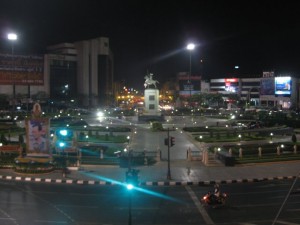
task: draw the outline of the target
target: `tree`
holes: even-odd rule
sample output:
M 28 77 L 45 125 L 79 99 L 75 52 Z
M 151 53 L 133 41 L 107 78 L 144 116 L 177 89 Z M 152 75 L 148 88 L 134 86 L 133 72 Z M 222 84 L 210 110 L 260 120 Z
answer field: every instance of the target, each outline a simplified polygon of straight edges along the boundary
M 1 108 L 6 108 L 7 107 L 9 103 L 8 102 L 8 95 L 4 94 L 0 94 L 0 104 Z
M 1 134 L 1 138 L 0 136 L 1 142 L 2 144 L 7 145 L 8 143 L 8 142 L 4 134 Z
M 22 134 L 20 134 L 19 137 L 19 143 L 22 144 L 24 143 L 24 138 Z
M 155 121 L 153 122 L 152 123 L 152 130 L 155 131 L 163 131 L 164 130 L 162 124 L 162 123 Z
M 221 94 L 217 93 L 208 93 L 210 94 L 206 94 L 204 98 L 206 99 L 206 104 L 209 105 L 215 105 L 219 106 L 222 102 L 223 104 L 223 98 Z
M 295 143 L 297 142 L 297 138 L 295 134 L 293 134 L 291 140 L 292 138 L 292 142 Z

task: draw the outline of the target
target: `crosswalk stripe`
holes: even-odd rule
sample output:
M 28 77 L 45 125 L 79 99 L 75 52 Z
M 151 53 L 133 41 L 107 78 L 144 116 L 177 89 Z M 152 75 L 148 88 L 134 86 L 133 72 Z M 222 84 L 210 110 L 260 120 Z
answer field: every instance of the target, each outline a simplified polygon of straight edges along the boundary
M 185 187 L 191 198 L 194 202 L 198 210 L 202 216 L 207 225 L 214 225 L 214 223 L 206 211 L 201 204 L 195 193 L 192 191 L 191 187 L 187 186 L 185 186 Z

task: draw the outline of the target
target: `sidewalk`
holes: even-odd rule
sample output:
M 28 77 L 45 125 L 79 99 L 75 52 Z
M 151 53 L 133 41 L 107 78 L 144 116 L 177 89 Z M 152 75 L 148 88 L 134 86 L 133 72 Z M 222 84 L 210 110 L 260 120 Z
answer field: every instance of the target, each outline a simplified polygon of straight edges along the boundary
M 221 164 L 217 166 L 205 166 L 199 161 L 194 161 L 190 162 L 185 160 L 179 160 L 177 161 L 171 161 L 170 166 L 171 180 L 167 180 L 168 163 L 164 161 L 158 163 L 152 166 L 144 166 L 136 167 L 134 168 L 140 170 L 139 177 L 142 185 L 186 185 L 188 181 L 188 185 L 198 185 L 211 184 L 216 182 L 221 183 L 252 182 L 276 179 L 291 179 L 299 176 L 300 168 L 300 161 L 260 164 L 230 167 L 226 167 Z M 55 183 L 86 184 L 105 184 L 109 185 L 125 181 L 125 173 L 128 169 L 115 166 L 91 166 L 86 165 L 77 170 L 73 170 L 63 178 L 62 172 L 57 171 L 47 174 L 39 174 L 35 175 L 23 174 L 19 174 L 10 169 L 0 169 L 0 179 Z

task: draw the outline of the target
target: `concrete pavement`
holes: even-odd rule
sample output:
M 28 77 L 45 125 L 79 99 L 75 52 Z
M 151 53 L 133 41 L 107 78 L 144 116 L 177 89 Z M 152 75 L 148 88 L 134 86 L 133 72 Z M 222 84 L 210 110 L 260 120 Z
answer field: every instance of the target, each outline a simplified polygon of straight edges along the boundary
M 170 162 L 170 169 L 171 179 L 167 180 L 168 164 L 166 161 L 159 162 L 152 166 L 141 166 L 134 168 L 140 170 L 139 177 L 141 185 L 153 186 L 157 185 L 204 185 L 218 183 L 259 182 L 257 181 L 280 179 L 292 179 L 299 176 L 300 168 L 300 161 L 273 163 L 255 164 L 242 166 L 226 167 L 221 164 L 212 166 L 205 166 L 201 161 L 195 161 L 177 160 Z M 111 185 L 125 182 L 125 173 L 128 169 L 115 166 L 97 166 L 87 165 L 82 167 L 78 170 L 71 170 L 71 172 L 64 177 L 61 171 L 56 171 L 46 174 L 39 174 L 35 175 L 15 173 L 12 169 L 0 169 L 0 179 L 5 180 L 40 182 L 78 184 L 103 185 Z
M 168 167 L 167 161 L 162 161 L 158 162 L 154 165 L 148 166 L 140 166 L 135 168 L 140 170 L 139 179 L 142 185 L 201 185 L 217 183 L 253 182 L 266 180 L 279 179 L 292 179 L 300 175 L 300 161 L 282 162 L 245 165 L 241 166 L 227 167 L 220 163 L 216 163 L 205 165 L 200 161 L 189 161 L 183 159 L 179 160 L 171 160 L 170 165 L 171 180 L 167 179 Z M 125 182 L 125 173 L 128 169 L 115 166 L 106 166 L 84 165 L 77 170 L 73 170 L 64 177 L 61 171 L 56 171 L 46 174 L 20 174 L 16 173 L 11 169 L 0 169 L 0 180 L 7 180 L 57 183 L 80 184 L 99 184 L 108 185 Z M 188 132 L 186 137 L 189 139 L 190 145 L 193 149 L 199 149 L 201 152 L 205 147 L 195 140 Z

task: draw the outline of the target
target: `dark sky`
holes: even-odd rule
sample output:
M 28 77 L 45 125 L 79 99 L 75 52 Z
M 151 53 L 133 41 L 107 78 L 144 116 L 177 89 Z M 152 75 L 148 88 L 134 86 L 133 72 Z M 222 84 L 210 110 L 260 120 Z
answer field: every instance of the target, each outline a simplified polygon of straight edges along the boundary
M 189 52 L 185 49 L 187 42 L 192 41 L 199 46 L 192 53 L 192 74 L 197 74 L 207 78 L 261 75 L 263 71 L 274 71 L 279 75 L 288 74 L 293 76 L 300 77 L 300 9 L 295 1 L 240 1 L 162 0 L 141 0 L 137 1 L 115 0 L 104 1 L 100 0 L 0 0 L 0 28 L 1 40 L 0 45 L 1 51 L 10 51 L 10 44 L 6 39 L 7 32 L 12 30 L 18 33 L 19 39 L 15 46 L 15 52 L 37 54 L 44 53 L 47 46 L 64 42 L 71 42 L 105 36 L 110 38 L 110 46 L 114 54 L 116 79 L 125 79 L 127 84 L 140 89 L 147 71 L 154 73 L 154 78 L 162 82 L 170 77 L 175 77 L 176 73 L 189 70 Z M 240 66 L 239 71 L 234 71 L 235 64 Z

